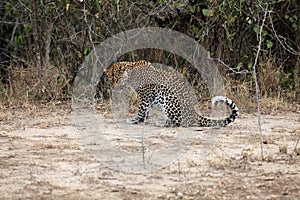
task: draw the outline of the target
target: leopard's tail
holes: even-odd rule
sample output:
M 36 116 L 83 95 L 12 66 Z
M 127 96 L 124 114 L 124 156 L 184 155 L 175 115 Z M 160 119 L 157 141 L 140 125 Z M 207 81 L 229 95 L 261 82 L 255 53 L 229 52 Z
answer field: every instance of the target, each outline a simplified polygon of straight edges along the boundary
M 203 126 L 212 127 L 221 126 L 225 126 L 233 122 L 238 116 L 239 115 L 238 108 L 234 102 L 230 99 L 226 97 L 222 96 L 215 96 L 212 100 L 212 102 L 213 106 L 214 106 L 221 102 L 221 103 L 225 103 L 231 110 L 231 115 L 224 119 L 219 120 L 209 119 L 203 120 L 205 121 L 208 123 L 204 123 Z M 201 118 L 200 120 L 202 121 Z

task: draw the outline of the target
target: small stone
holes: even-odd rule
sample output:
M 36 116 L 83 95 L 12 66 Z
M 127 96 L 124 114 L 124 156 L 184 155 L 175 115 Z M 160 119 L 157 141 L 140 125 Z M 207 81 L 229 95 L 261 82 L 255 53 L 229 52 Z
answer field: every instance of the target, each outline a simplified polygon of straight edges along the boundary
M 183 193 L 179 192 L 178 191 L 177 196 L 182 197 L 183 195 Z
M 294 148 L 294 152 L 298 157 L 300 154 L 300 148 Z
M 287 152 L 287 145 L 280 145 L 279 148 L 279 152 L 282 153 L 286 154 Z
M 176 193 L 176 188 L 174 186 L 171 190 L 171 193 Z

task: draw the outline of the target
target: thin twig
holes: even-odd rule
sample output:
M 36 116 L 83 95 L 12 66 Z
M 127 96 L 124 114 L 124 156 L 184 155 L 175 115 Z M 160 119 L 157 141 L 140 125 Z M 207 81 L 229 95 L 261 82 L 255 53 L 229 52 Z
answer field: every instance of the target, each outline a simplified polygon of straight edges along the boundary
M 146 168 L 145 157 L 145 131 L 147 118 L 148 116 L 149 110 L 147 110 L 145 115 L 143 124 L 142 128 L 141 139 L 142 151 L 142 155 L 143 167 Z M 150 108 L 152 107 L 154 103 L 153 102 L 150 106 Z
M 277 40 L 285 50 L 292 54 L 296 55 L 300 54 L 290 46 L 287 43 L 287 38 L 282 37 L 284 36 L 279 36 L 276 31 L 274 27 L 273 21 L 271 15 L 271 10 L 269 13 L 269 18 L 272 30 L 275 36 L 275 37 Z
M 230 66 L 220 59 L 219 58 L 217 59 L 211 59 L 217 61 L 227 68 L 228 70 L 235 74 L 250 74 L 251 72 L 247 70 L 243 70 L 239 71 L 238 68 L 234 68 L 230 67 Z
M 144 119 L 144 122 L 142 128 L 141 138 L 142 152 L 142 156 L 143 166 L 145 170 L 146 165 L 145 164 L 145 143 L 144 139 L 145 135 L 144 136 L 145 131 L 145 127 L 147 115 L 147 112 Z
M 268 5 L 267 5 L 264 12 L 264 17 L 262 23 L 260 27 L 259 36 L 259 43 L 257 48 L 257 52 L 255 57 L 255 61 L 253 65 L 253 75 L 255 83 L 256 95 L 257 112 L 258 118 L 258 123 L 260 140 L 261 152 L 261 159 L 264 160 L 263 145 L 262 133 L 261 122 L 260 103 L 260 90 L 257 77 L 257 72 L 256 68 L 258 61 L 259 54 L 261 50 L 262 40 L 262 33 L 265 22 L 267 16 L 268 10 Z
M 300 137 L 298 137 L 298 138 L 295 145 L 294 150 L 296 153 L 296 149 L 298 144 L 300 140 Z
M 88 21 L 86 13 L 87 13 L 85 1 L 84 3 L 84 7 L 83 11 L 84 9 L 83 15 L 84 13 L 84 19 L 86 24 L 88 28 L 88 34 L 91 45 L 92 43 L 93 49 L 95 49 L 95 46 L 92 35 L 91 34 L 93 31 L 91 27 L 92 25 L 88 23 Z M 95 53 L 96 58 L 98 58 L 98 57 Z
M 37 82 L 37 97 L 39 97 L 41 96 L 42 86 L 42 57 L 41 59 L 42 53 L 42 45 L 41 43 L 42 41 L 40 33 L 41 33 L 37 23 L 37 11 L 35 3 L 37 3 L 33 0 L 31 2 L 31 9 L 32 11 L 30 16 L 31 22 L 33 28 L 33 32 L 34 46 L 36 48 L 36 52 L 35 53 L 36 57 L 35 66 L 37 70 L 38 81 Z

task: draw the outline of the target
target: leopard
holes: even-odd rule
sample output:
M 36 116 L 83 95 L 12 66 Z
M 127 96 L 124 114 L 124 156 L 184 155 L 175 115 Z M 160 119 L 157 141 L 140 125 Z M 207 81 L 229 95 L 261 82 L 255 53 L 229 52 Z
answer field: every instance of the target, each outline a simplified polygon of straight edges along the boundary
M 130 124 L 138 124 L 144 122 L 148 115 L 151 108 L 155 105 L 162 111 L 166 118 L 164 126 L 191 127 L 195 126 L 200 127 L 223 127 L 235 121 L 239 114 L 238 106 L 229 98 L 225 96 L 216 96 L 212 99 L 212 103 L 215 107 L 218 103 L 223 103 L 231 109 L 231 114 L 227 117 L 223 119 L 213 119 L 200 115 L 193 106 L 199 103 L 194 97 L 183 77 L 182 77 L 170 69 L 167 70 L 156 67 L 148 61 L 144 60 L 130 62 L 130 61 L 117 62 L 113 64 L 104 71 L 108 78 L 109 84 L 115 89 L 120 89 L 125 86 L 128 86 L 136 93 L 139 100 L 138 113 L 134 119 L 126 119 L 126 122 Z

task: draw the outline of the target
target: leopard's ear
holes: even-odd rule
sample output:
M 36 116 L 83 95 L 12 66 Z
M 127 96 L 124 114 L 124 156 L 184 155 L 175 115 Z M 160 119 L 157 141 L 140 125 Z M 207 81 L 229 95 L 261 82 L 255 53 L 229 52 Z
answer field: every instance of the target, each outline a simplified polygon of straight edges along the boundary
M 103 71 L 105 73 L 114 68 L 116 64 L 117 63 L 113 63 L 109 66 L 104 68 Z
M 138 65 L 150 65 L 151 63 L 151 62 L 144 60 L 140 60 L 135 62 L 137 66 Z

